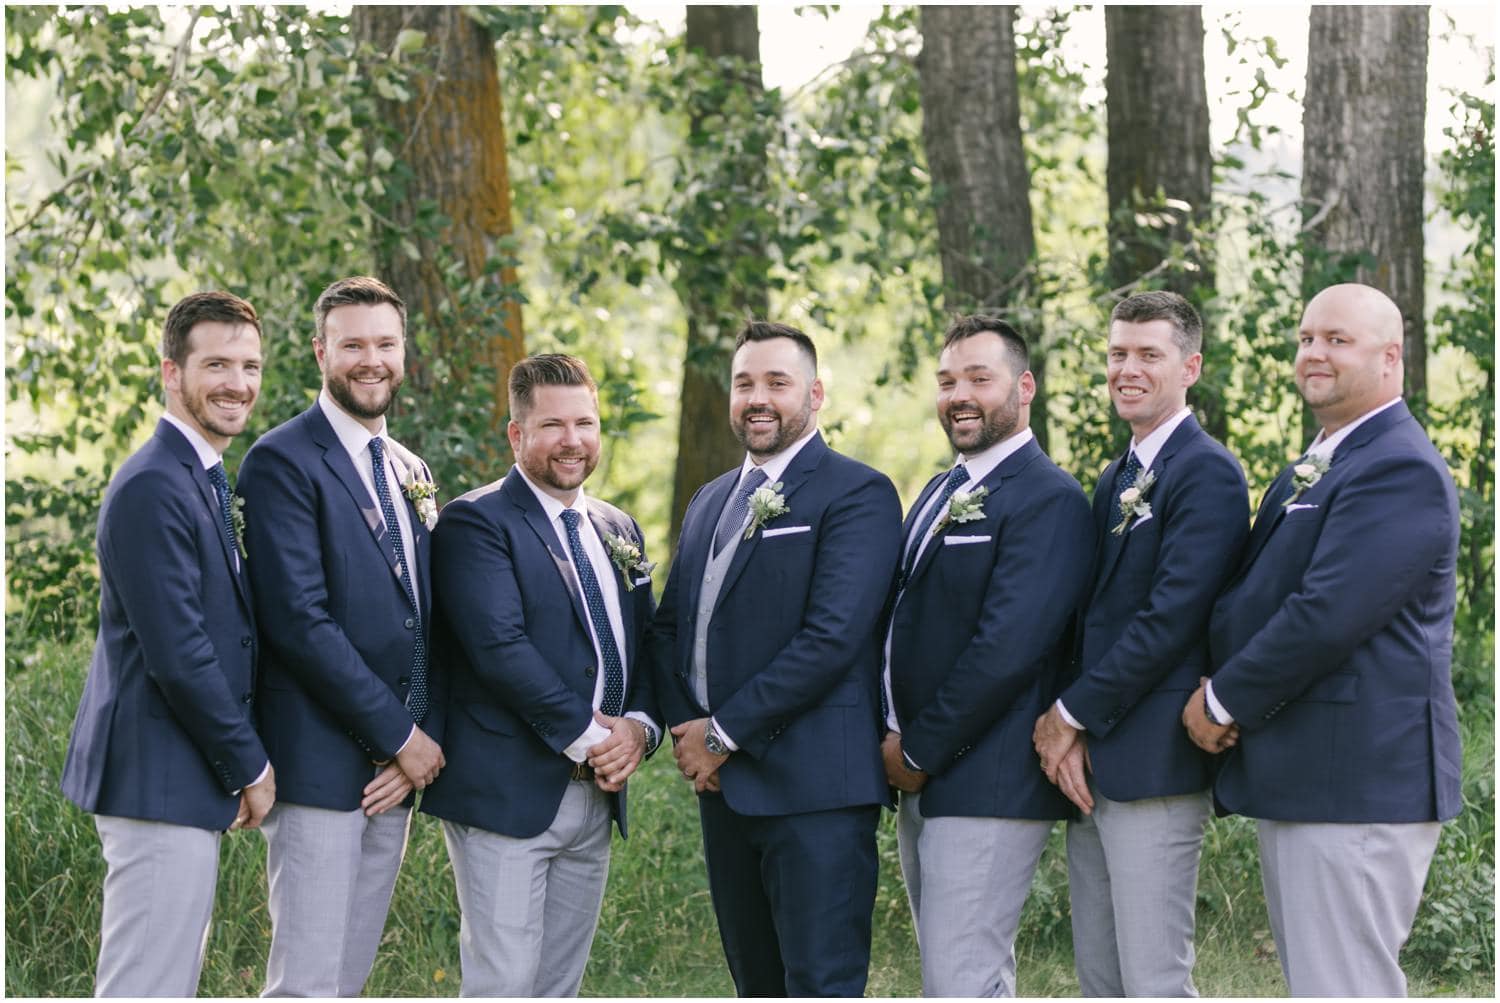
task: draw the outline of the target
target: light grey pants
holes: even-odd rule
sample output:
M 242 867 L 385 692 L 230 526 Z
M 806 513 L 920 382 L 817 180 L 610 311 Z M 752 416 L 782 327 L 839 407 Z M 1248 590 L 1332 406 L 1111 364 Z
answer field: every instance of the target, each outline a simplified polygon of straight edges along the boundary
M 267 864 L 272 935 L 264 996 L 357 996 L 372 969 L 407 840 L 411 811 L 401 806 L 369 818 L 360 810 L 345 812 L 277 802 L 262 825 L 268 845 Z
M 1410 932 L 1440 830 L 1440 823 L 1372 824 L 1300 823 L 1260 820 L 1258 826 L 1263 883 L 1273 935 L 1291 996 L 1362 996 L 1397 997 L 1406 995 L 1406 979 L 1399 965 L 1399 953 Z
M 1193 982 L 1196 887 L 1201 846 L 1211 803 L 1207 790 L 1188 795 L 1117 802 L 1101 796 L 1091 779 L 1089 787 L 1095 801 L 1093 814 L 1067 824 L 1067 851 L 1075 963 L 1082 995 L 1089 997 L 1197 997 Z
M 1014 942 L 1023 905 L 1053 824 L 1049 821 L 974 817 L 920 817 L 920 795 L 901 794 L 898 819 L 898 848 L 921 953 L 923 995 L 930 997 L 1011 997 L 1015 995 Z
M 611 820 L 608 797 L 591 781 L 570 781 L 552 825 L 538 837 L 515 838 L 444 820 L 443 826 L 461 909 L 460 951 L 462 996 L 550 997 L 577 996 L 598 922 L 608 874 Z
M 208 935 L 217 878 L 220 832 L 161 822 L 100 815 L 94 817 L 107 867 L 103 891 L 103 909 L 95 994 L 102 997 L 190 997 L 196 995 Z

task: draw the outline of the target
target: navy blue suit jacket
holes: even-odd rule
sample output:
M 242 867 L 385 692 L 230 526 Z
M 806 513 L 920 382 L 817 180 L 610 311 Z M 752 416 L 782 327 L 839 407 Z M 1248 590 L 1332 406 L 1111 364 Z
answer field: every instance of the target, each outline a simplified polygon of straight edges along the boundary
M 1034 722 L 1056 696 L 1065 667 L 1074 616 L 1088 582 L 1094 539 L 1086 497 L 1075 479 L 1055 465 L 1032 439 L 1004 460 L 979 483 L 987 490 L 981 519 L 948 526 L 930 539 L 892 611 L 890 663 L 893 701 L 906 755 L 930 775 L 919 802 L 922 815 L 1059 819 L 1067 816 L 1067 801 L 1041 772 L 1031 739 Z M 946 471 L 929 482 L 907 515 L 904 540 L 925 504 L 946 477 Z
M 897 556 L 900 510 L 895 488 L 883 474 L 829 449 L 818 433 L 792 459 L 781 480 L 788 510 L 741 543 L 727 570 L 708 632 L 707 677 L 714 719 L 739 748 L 719 769 L 721 791 L 729 807 L 743 815 L 784 815 L 889 802 L 879 750 L 880 615 Z M 687 510 L 677 552 L 655 620 L 650 647 L 662 709 L 670 726 L 707 715 L 692 693 L 690 674 L 698 599 L 714 530 L 741 471 L 736 467 L 698 489 Z
M 245 499 L 246 541 L 264 652 L 256 704 L 262 732 L 275 770 L 280 801 L 347 812 L 358 808 L 374 762 L 391 759 L 410 736 L 413 720 L 404 703 L 409 691 L 417 628 L 376 499 L 364 487 L 349 456 L 316 402 L 311 408 L 261 437 L 244 458 L 237 490 Z M 407 555 L 417 580 L 424 630 L 430 619 L 430 534 L 398 486 L 392 484 L 393 504 L 408 506 L 415 555 Z M 429 708 L 422 729 L 441 743 L 442 676 L 428 658 Z
M 447 766 L 422 797 L 423 812 L 520 839 L 536 836 L 551 826 L 568 784 L 572 762 L 561 754 L 592 723 L 597 664 L 585 601 L 570 555 L 530 487 L 514 467 L 507 477 L 446 504 L 434 535 L 434 581 L 438 644 L 452 690 L 444 743 Z M 626 672 L 625 711 L 641 711 L 659 722 L 652 695 L 651 671 L 636 658 L 653 612 L 651 581 L 637 571 L 626 577 L 611 562 L 621 606 Z M 602 541 L 607 533 L 633 541 L 645 552 L 640 526 L 624 512 L 591 496 L 587 503 L 589 518 Z M 622 836 L 626 833 L 625 791 L 611 797 Z
M 1459 525 L 1456 491 L 1448 468 L 1404 403 L 1397 404 L 1360 425 L 1335 449 L 1329 471 L 1287 508 L 1293 474 L 1290 467 L 1276 479 L 1260 506 L 1241 571 L 1215 605 L 1211 625 L 1214 694 L 1241 727 L 1241 738 L 1225 759 L 1214 788 L 1221 809 L 1259 818 L 1311 822 L 1414 822 L 1449 819 L 1459 812 L 1461 753 L 1450 670 Z
M 101 575 L 100 623 L 92 661 L 74 723 L 62 776 L 62 789 L 69 799 L 87 812 L 221 830 L 232 824 L 240 801 L 234 792 L 256 780 L 268 760 L 251 718 L 256 656 L 255 632 L 248 583 L 235 569 L 215 492 L 191 444 L 176 427 L 162 419 L 151 439 L 122 465 L 106 492 L 99 518 L 96 545 Z
M 1208 669 L 1207 623 L 1214 601 L 1240 562 L 1249 528 L 1249 491 L 1237 460 L 1188 416 L 1168 437 L 1149 469 L 1156 479 L 1147 497 L 1152 516 L 1131 522 L 1123 535 L 1112 534 L 1111 510 L 1116 496 L 1115 479 L 1123 457 L 1107 466 L 1094 495 L 1093 513 L 1099 544 L 1094 581 L 1081 632 L 1081 673 L 1060 696 L 1067 709 L 1085 728 L 1095 784 L 1105 796 L 1118 802 L 1206 791 L 1212 780 L 1213 758 L 1193 744 L 1181 722 L 1182 707 Z

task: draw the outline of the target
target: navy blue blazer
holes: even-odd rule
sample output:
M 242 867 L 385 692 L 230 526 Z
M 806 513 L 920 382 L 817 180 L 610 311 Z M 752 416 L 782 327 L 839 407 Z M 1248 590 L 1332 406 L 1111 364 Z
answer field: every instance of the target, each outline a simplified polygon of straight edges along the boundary
M 709 627 L 707 661 L 709 696 L 714 718 L 739 748 L 719 770 L 722 794 L 730 808 L 743 815 L 780 815 L 889 803 L 879 746 L 880 615 L 899 549 L 900 500 L 887 476 L 828 448 L 818 433 L 793 457 L 781 480 L 788 510 L 741 542 L 728 568 Z M 662 707 L 670 726 L 707 715 L 692 693 L 690 674 L 698 599 L 714 530 L 741 471 L 736 467 L 698 489 L 687 510 L 676 556 L 654 622 L 649 648 Z
M 1205 791 L 1212 781 L 1213 757 L 1196 747 L 1181 724 L 1182 707 L 1208 669 L 1207 623 L 1214 601 L 1240 562 L 1249 529 L 1248 487 L 1237 460 L 1189 416 L 1170 434 L 1149 469 L 1156 479 L 1146 498 L 1152 509 L 1150 517 L 1132 521 L 1123 535 L 1113 535 L 1111 517 L 1119 459 L 1107 466 L 1094 493 L 1093 512 L 1099 547 L 1091 595 L 1081 625 L 1081 673 L 1061 694 L 1062 703 L 1086 729 L 1093 777 L 1100 792 L 1116 802 Z
M 929 541 L 891 613 L 891 678 L 893 702 L 906 755 L 930 775 L 919 802 L 922 815 L 1057 819 L 1067 817 L 1067 801 L 1041 771 L 1032 743 L 1033 724 L 1055 697 L 1060 686 L 1076 611 L 1088 582 L 1094 541 L 1086 496 L 1075 479 L 1055 465 L 1032 439 L 1004 460 L 979 483 L 987 490 L 982 519 L 947 526 Z M 930 480 L 908 514 L 903 541 L 926 502 L 946 478 L 946 471 Z
M 1400 823 L 1449 819 L 1459 813 L 1461 753 L 1450 668 L 1459 523 L 1456 490 L 1445 462 L 1402 402 L 1360 424 L 1335 450 L 1329 471 L 1287 508 L 1293 470 L 1283 470 L 1262 501 L 1240 573 L 1214 606 L 1211 624 L 1214 694 L 1241 727 L 1240 741 L 1226 756 L 1214 789 L 1222 810 L 1261 818 L 1291 821 Z
M 592 703 L 598 667 L 584 597 L 569 555 L 538 499 L 515 468 L 504 478 L 446 504 L 433 537 L 437 646 L 452 688 L 444 745 L 447 765 L 422 797 L 423 812 L 519 839 L 536 836 L 551 826 L 568 784 L 572 762 L 561 754 L 593 721 Z M 634 571 L 628 580 L 612 562 L 621 606 L 626 671 L 625 712 L 640 711 L 659 722 L 649 670 L 637 657 L 654 609 L 650 577 Z M 607 533 L 632 541 L 646 553 L 639 524 L 618 509 L 590 495 L 587 505 L 590 520 L 602 541 Z M 611 795 L 613 813 L 623 837 L 627 833 L 624 791 Z
M 100 568 L 100 623 L 91 665 L 73 726 L 60 786 L 67 797 L 87 812 L 225 830 L 235 818 L 240 799 L 235 792 L 257 779 L 268 758 L 250 717 L 257 650 L 248 581 L 236 572 L 215 492 L 191 444 L 178 429 L 163 419 L 150 440 L 121 466 L 104 496 L 95 544 Z
M 410 736 L 413 720 L 404 703 L 409 691 L 417 629 L 377 502 L 364 487 L 349 456 L 317 404 L 264 435 L 247 451 L 237 489 L 245 499 L 246 541 L 263 648 L 257 703 L 261 731 L 276 771 L 279 800 L 344 812 L 358 808 L 375 762 L 391 759 Z M 430 534 L 400 489 L 393 484 L 393 503 L 408 505 L 423 629 L 431 619 Z M 429 656 L 429 709 L 422 729 L 441 743 L 442 676 Z

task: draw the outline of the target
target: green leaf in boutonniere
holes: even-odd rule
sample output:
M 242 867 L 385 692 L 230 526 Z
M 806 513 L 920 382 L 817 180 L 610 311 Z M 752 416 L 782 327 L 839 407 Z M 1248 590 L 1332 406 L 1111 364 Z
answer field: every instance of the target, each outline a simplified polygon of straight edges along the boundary
M 744 533 L 743 540 L 750 540 L 755 531 L 765 523 L 787 513 L 789 508 L 784 497 L 779 493 L 784 483 L 779 481 L 769 485 L 764 485 L 756 489 L 749 498 L 748 505 L 751 515 L 751 520 Z
M 1155 482 L 1155 471 L 1147 471 L 1134 485 L 1122 491 L 1118 498 L 1123 518 L 1111 531 L 1113 535 L 1122 535 L 1132 519 L 1141 518 L 1151 514 L 1152 509 L 1146 498 Z
M 655 562 L 645 561 L 640 547 L 630 539 L 607 532 L 604 535 L 604 541 L 609 551 L 611 561 L 621 573 L 627 591 L 632 591 L 635 585 L 632 579 L 632 574 L 650 575 L 656 566 Z
M 988 493 L 988 489 L 982 486 L 968 492 L 962 491 L 955 492 L 950 498 L 947 509 L 935 528 L 934 533 L 940 532 L 952 525 L 965 523 L 982 519 L 984 515 L 982 504 Z
M 246 500 L 241 496 L 235 495 L 231 497 L 230 510 L 236 545 L 241 559 L 249 559 L 244 542 L 246 527 L 246 522 L 243 510 Z
M 1293 492 L 1282 504 L 1285 508 L 1294 503 L 1304 492 L 1314 486 L 1328 470 L 1330 466 L 1330 460 L 1320 455 L 1310 453 L 1293 466 Z

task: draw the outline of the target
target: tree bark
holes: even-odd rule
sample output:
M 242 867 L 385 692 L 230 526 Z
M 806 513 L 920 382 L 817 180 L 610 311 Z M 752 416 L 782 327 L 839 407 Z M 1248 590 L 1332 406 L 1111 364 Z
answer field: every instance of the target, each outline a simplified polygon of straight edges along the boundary
M 1302 282 L 1306 298 L 1333 283 L 1353 281 L 1375 286 L 1394 299 L 1404 317 L 1405 394 L 1419 414 L 1424 408 L 1427 388 L 1426 369 L 1423 212 L 1424 132 L 1429 10 L 1423 6 L 1313 7 L 1310 15 L 1308 72 L 1303 124 L 1304 137 L 1302 194 L 1307 245 Z
M 934 187 L 945 305 L 953 313 L 985 312 L 1013 316 L 1030 300 L 1035 243 L 1029 194 L 1030 180 L 1022 142 L 1013 22 L 1017 10 L 1011 5 L 989 6 L 925 6 L 919 9 L 923 46 L 918 62 L 923 119 L 923 141 Z M 1044 448 L 1047 442 L 1042 332 L 1016 324 L 1032 348 L 1038 389 L 1031 413 L 1031 426 Z

